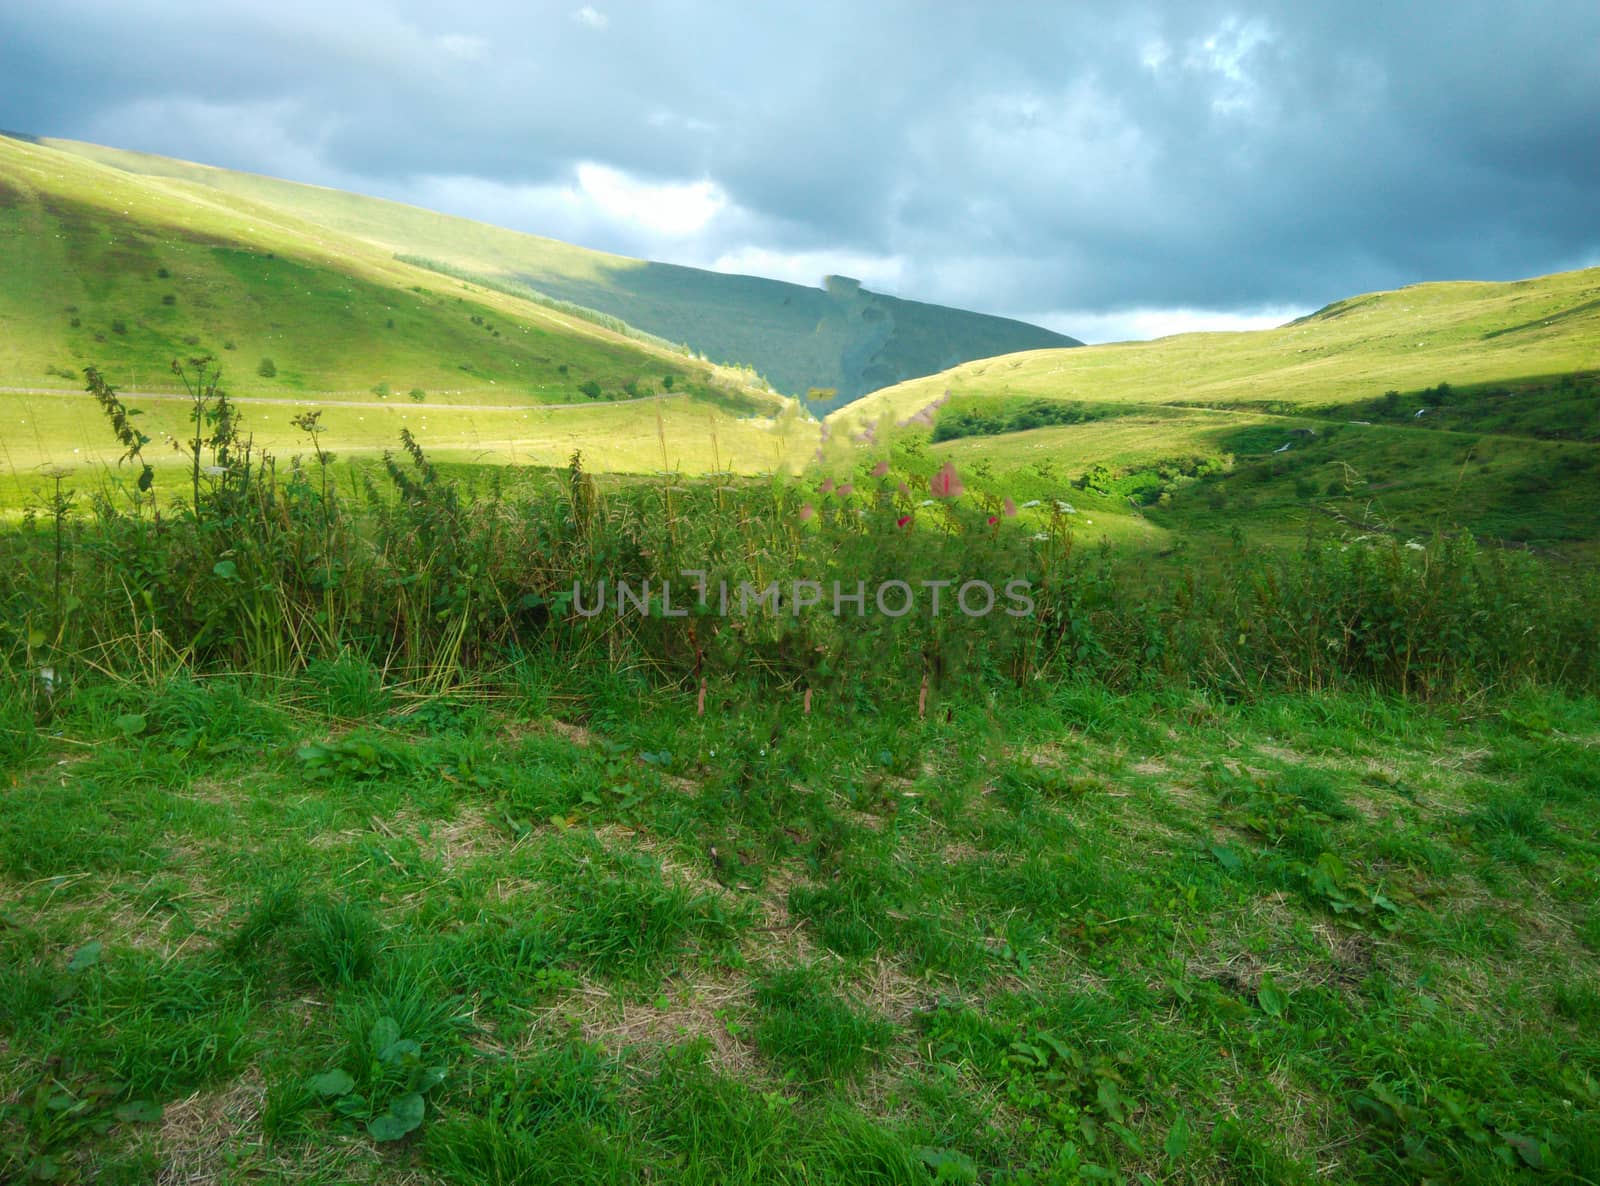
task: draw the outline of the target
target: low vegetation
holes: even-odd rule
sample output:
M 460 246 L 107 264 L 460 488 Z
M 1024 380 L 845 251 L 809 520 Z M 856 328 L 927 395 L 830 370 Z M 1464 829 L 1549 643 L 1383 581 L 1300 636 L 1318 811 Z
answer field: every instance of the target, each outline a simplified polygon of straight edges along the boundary
M 996 435 L 1053 426 L 1081 424 L 1115 414 L 1113 410 L 1057 401 L 1035 400 L 1008 408 L 997 408 L 986 404 L 964 407 L 949 407 L 942 409 L 934 425 L 931 438 L 935 443 L 965 437 Z
M 183 477 L 146 463 L 141 420 L 96 368 L 87 381 L 126 464 L 86 488 L 58 473 L 0 545 L 0 764 L 0 1177 L 27 1180 L 577 1181 L 836 1182 L 1591 1180 L 1600 1172 L 1600 863 L 1594 842 L 1600 762 L 1600 583 L 1593 573 L 1450 533 L 1420 542 L 1330 525 L 1291 550 L 1238 541 L 1216 555 L 1135 553 L 1081 543 L 1079 501 L 1120 496 L 1037 469 L 1042 498 L 932 457 L 915 437 L 828 477 L 617 479 L 566 469 L 441 469 L 409 431 L 379 465 L 339 466 L 316 409 L 299 414 L 300 456 L 264 457 L 206 359 L 177 367 L 192 396 Z M 797 611 L 808 582 L 949 584 L 943 614 Z M 952 613 L 967 579 L 1028 580 L 1031 616 Z M 722 585 L 763 596 L 748 612 L 721 612 Z M 637 594 L 596 614 L 602 579 Z
M 169 666 L 288 674 L 353 649 L 373 662 L 442 690 L 502 656 L 534 647 L 646 666 L 665 682 L 701 685 L 759 677 L 780 686 L 862 698 L 907 697 L 1068 672 L 1127 688 L 1157 677 L 1237 695 L 1358 685 L 1438 699 L 1523 681 L 1587 691 L 1600 670 L 1600 589 L 1591 570 L 1574 574 L 1525 552 L 1482 547 L 1459 533 L 1423 542 L 1375 532 L 1356 538 L 1335 521 L 1291 551 L 1237 542 L 1218 557 L 1170 556 L 1160 562 L 1079 543 L 1075 497 L 1152 497 L 1140 474 L 1195 487 L 1227 467 L 1205 459 L 1178 459 L 1125 478 L 1101 467 L 1035 498 L 977 470 L 968 479 L 915 446 L 862 462 L 850 478 L 742 480 L 726 475 L 597 484 L 576 454 L 565 471 L 488 469 L 467 484 L 438 469 L 409 428 L 378 466 L 336 470 L 319 411 L 295 419 L 305 451 L 286 460 L 255 452 L 246 413 L 230 401 L 208 359 L 173 367 L 192 392 L 181 479 L 150 465 L 140 417 L 92 367 L 89 381 L 131 476 L 77 492 L 62 474 L 26 511 L 23 530 L 0 539 L 0 559 L 15 576 L 0 607 L 0 644 L 23 672 L 66 652 L 117 676 Z M 924 594 L 909 613 L 870 612 L 876 591 L 891 581 L 951 583 L 942 616 Z M 839 579 L 850 593 L 860 581 L 869 602 L 834 613 L 799 613 L 803 582 L 826 607 Z M 968 580 L 988 581 L 990 611 L 968 617 L 947 604 Z M 998 592 L 1012 580 L 1028 582 L 1032 616 L 1011 616 Z M 775 598 L 743 617 L 723 608 L 743 587 Z M 615 613 L 618 584 L 642 592 L 646 610 Z M 613 600 L 612 612 L 583 613 L 574 590 Z M 686 570 L 699 572 L 705 593 L 688 598 Z M 679 584 L 678 612 L 661 601 L 666 584 Z

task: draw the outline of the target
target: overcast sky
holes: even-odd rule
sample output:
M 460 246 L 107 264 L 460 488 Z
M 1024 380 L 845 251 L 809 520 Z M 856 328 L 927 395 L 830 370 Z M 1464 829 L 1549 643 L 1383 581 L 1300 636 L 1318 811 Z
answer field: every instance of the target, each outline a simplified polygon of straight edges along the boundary
M 828 271 L 855 275 L 877 290 L 1028 319 L 1091 341 L 1276 323 L 1348 294 L 1428 279 L 1516 277 L 1600 263 L 1600 1 L 1346 0 L 1342 3 L 938 2 L 670 3 L 372 0 L 0 0 L 0 128 L 93 141 L 373 193 L 620 253 L 815 284 Z

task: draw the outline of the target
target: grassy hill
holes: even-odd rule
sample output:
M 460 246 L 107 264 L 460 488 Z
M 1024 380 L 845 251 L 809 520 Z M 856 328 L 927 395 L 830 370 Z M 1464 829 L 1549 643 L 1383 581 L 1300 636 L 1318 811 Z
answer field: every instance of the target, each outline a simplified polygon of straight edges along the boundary
M 84 387 L 83 368 L 94 364 L 122 389 L 159 395 L 179 389 L 170 361 L 203 354 L 216 356 L 260 446 L 285 454 L 305 444 L 289 423 L 302 402 L 326 406 L 330 446 L 345 455 L 391 448 L 400 425 L 427 426 L 429 441 L 459 459 L 554 462 L 582 447 L 598 465 L 646 471 L 670 465 L 772 467 L 773 418 L 786 404 L 745 373 L 706 364 L 633 331 L 396 261 L 391 251 L 287 212 L 159 177 L 139 176 L 42 144 L 0 136 L 0 425 L 0 499 L 7 501 L 36 481 L 39 466 L 115 458 L 117 451 Z M 181 430 L 187 411 L 181 404 L 134 397 L 145 413 L 144 430 L 158 440 Z
M 708 381 L 713 372 L 679 355 L 503 294 L 476 289 L 394 261 L 389 253 L 289 213 L 211 200 L 205 193 L 158 178 L 141 178 L 45 146 L 0 137 L 0 234 L 7 265 L 0 276 L 0 308 L 11 331 L 0 342 L 0 386 L 55 385 L 86 362 L 95 361 L 141 388 L 162 382 L 171 357 L 204 349 L 227 361 L 234 389 L 264 395 L 368 393 L 382 383 L 403 397 L 414 387 L 437 397 L 470 394 L 471 401 L 560 402 L 582 399 L 581 384 L 592 379 L 608 392 L 636 379 L 661 379 L 671 372 Z
M 849 278 L 829 277 L 825 288 L 812 288 L 750 276 L 732 275 L 621 257 L 374 198 L 76 142 L 48 141 L 49 146 L 145 178 L 160 179 L 168 189 L 218 206 L 269 217 L 289 216 L 456 275 L 481 278 L 486 284 L 525 286 L 547 296 L 597 310 L 719 362 L 751 366 L 782 392 L 802 396 L 812 389 L 833 390 L 836 396 L 819 403 L 825 411 L 881 387 L 970 360 L 1019 350 L 1077 345 L 1072 338 L 1017 321 L 871 293 Z
M 1192 403 L 1213 408 L 1328 409 L 1395 390 L 1416 391 L 1444 380 L 1461 385 L 1532 379 L 1600 368 L 1600 269 L 1589 269 L 1506 283 L 1458 282 L 1429 283 L 1342 300 L 1281 328 L 1249 332 L 1183 334 L 1155 341 L 1101 345 L 1082 351 L 1039 351 L 971 363 L 884 391 L 836 416 L 840 420 L 864 420 L 885 413 L 905 415 L 943 394 L 1021 395 L 1151 404 Z
M 670 345 L 701 323 L 737 358 L 777 358 L 810 369 L 804 386 L 838 386 L 837 401 L 914 368 L 912 360 L 1030 344 L 1033 329 L 984 319 L 881 297 L 841 278 L 818 290 L 633 261 L 371 198 L 86 145 L 0 137 L 0 425 L 0 501 L 16 505 L 37 487 L 40 467 L 114 460 L 119 453 L 82 389 L 82 367 L 97 364 L 122 388 L 172 394 L 171 358 L 205 352 L 220 358 L 258 445 L 285 456 L 307 445 L 292 423 L 300 402 L 324 406 L 329 447 L 356 461 L 393 446 L 399 428 L 412 428 L 440 461 L 554 464 L 580 448 L 595 467 L 633 473 L 669 468 L 757 471 L 796 465 L 813 451 L 815 429 L 745 371 L 711 366 Z M 1589 549 L 1600 535 L 1600 397 L 1600 269 L 1503 284 L 1440 283 L 1350 298 L 1277 330 L 1020 353 L 978 360 L 878 391 L 831 414 L 835 443 L 867 428 L 946 458 L 1016 501 L 1068 502 L 1089 534 L 1161 546 L 1243 530 L 1285 542 L 1316 526 L 1359 525 L 1411 535 L 1460 524 L 1485 537 L 1555 550 Z M 155 439 L 181 435 L 187 411 L 179 402 L 135 398 Z
M 836 439 L 896 437 L 994 478 L 1018 495 L 1068 498 L 1104 532 L 1156 540 L 1248 530 L 1288 540 L 1314 524 L 1353 523 L 1409 534 L 1460 525 L 1489 538 L 1565 550 L 1591 547 L 1600 534 L 1600 268 L 1507 283 L 1436 283 L 1350 298 L 1279 329 L 1234 334 L 1190 334 L 1154 341 L 1022 354 L 978 362 L 884 390 L 829 418 Z

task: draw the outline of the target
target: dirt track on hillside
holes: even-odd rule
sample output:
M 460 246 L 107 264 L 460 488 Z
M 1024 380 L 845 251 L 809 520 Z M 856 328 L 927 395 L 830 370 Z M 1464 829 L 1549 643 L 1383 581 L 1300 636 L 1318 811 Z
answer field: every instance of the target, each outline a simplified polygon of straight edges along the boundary
M 677 393 L 612 401 L 587 401 L 576 403 L 550 404 L 537 403 L 492 405 L 414 402 L 341 399 L 339 393 L 307 393 L 297 398 L 281 398 L 254 396 L 228 396 L 233 404 L 273 405 L 293 407 L 340 407 L 378 409 L 409 408 L 415 407 L 441 411 L 499 412 L 565 410 L 593 408 L 688 398 Z M 20 387 L 0 387 L 0 394 L 36 395 L 90 399 L 89 393 L 68 389 L 51 389 Z M 118 390 L 120 398 L 189 403 L 190 397 L 181 393 L 129 391 Z

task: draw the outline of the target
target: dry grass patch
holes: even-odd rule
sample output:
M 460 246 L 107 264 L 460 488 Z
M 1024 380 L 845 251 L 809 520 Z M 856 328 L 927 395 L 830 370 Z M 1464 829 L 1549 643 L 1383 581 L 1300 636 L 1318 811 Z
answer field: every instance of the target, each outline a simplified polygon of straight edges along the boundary
M 1292 907 L 1287 895 L 1279 891 L 1255 900 L 1248 910 L 1219 920 L 1210 941 L 1194 951 L 1186 961 L 1186 970 L 1193 979 L 1210 981 L 1226 991 L 1252 1001 L 1265 975 L 1290 988 L 1306 978 L 1298 966 L 1304 963 L 1300 945 L 1290 935 L 1305 922 L 1304 916 Z M 1265 935 L 1266 942 L 1252 942 L 1252 937 Z M 1285 956 L 1294 962 L 1284 963 Z
M 1312 758 L 1304 753 L 1289 747 L 1272 743 L 1254 742 L 1250 747 L 1260 756 L 1291 766 L 1311 766 L 1315 764 Z
M 661 1048 L 699 1039 L 709 1044 L 720 1072 L 748 1080 L 764 1076 L 753 1046 L 730 1032 L 728 1022 L 745 1016 L 750 1010 L 751 994 L 748 980 L 727 976 L 677 983 L 648 1002 L 617 994 L 605 985 L 589 981 L 542 1012 L 551 1021 L 575 1026 L 585 1040 L 609 1052 Z
M 1319 1173 L 1330 1180 L 1335 1180 L 1343 1165 L 1337 1150 L 1351 1143 L 1348 1126 L 1335 1116 L 1327 1097 L 1299 1083 L 1282 1069 L 1277 1069 L 1265 1076 L 1283 1105 L 1270 1113 L 1270 1125 L 1275 1144 L 1280 1148 L 1307 1152 L 1314 1160 Z
M 1358 988 L 1379 964 L 1381 954 L 1377 941 L 1368 932 L 1323 921 L 1312 922 L 1312 930 L 1319 941 L 1327 950 L 1327 965 L 1324 982 L 1349 990 Z
M 859 971 L 857 979 L 853 982 L 854 994 L 868 1007 L 898 1023 L 905 1024 L 917 1014 L 937 1004 L 940 995 L 935 985 L 927 979 L 911 975 L 897 962 L 877 952 Z
M 680 885 L 693 891 L 731 899 L 735 896 L 730 890 L 696 865 L 681 860 L 670 844 L 645 831 L 618 824 L 595 825 L 591 834 L 609 846 L 641 852 L 655 862 L 666 880 Z
M 594 737 L 591 731 L 585 727 L 552 718 L 542 722 L 542 731 L 560 736 L 581 748 L 587 748 L 593 743 Z
M 164 1107 L 156 1145 L 163 1165 L 156 1180 L 159 1186 L 185 1186 L 216 1181 L 248 1153 L 262 1149 L 264 1144 L 257 1127 L 266 1090 L 258 1070 L 252 1067 L 237 1079 L 223 1087 L 196 1093 Z
M 981 861 L 996 863 L 1007 862 L 1014 863 L 1016 859 L 1015 854 L 998 853 L 991 850 L 981 849 L 968 842 L 949 842 L 938 850 L 937 863 L 947 866 L 954 866 Z
M 186 787 L 173 790 L 176 796 L 219 806 L 230 805 L 240 801 L 242 786 L 237 779 L 229 780 L 210 778 L 200 778 L 192 781 Z
M 1161 784 L 1155 793 L 1164 799 L 1195 813 L 1210 812 L 1212 808 L 1210 801 L 1204 797 L 1200 789 L 1184 781 L 1171 780 Z
M 454 817 L 449 820 L 433 820 L 425 823 L 426 835 L 419 834 L 417 838 L 424 851 L 449 871 L 489 853 L 515 847 L 520 841 L 511 842 L 491 820 L 487 806 L 479 803 L 458 804 Z M 374 825 L 380 822 L 374 817 Z
M 457 804 L 454 814 L 448 818 L 420 818 L 408 809 L 401 809 L 389 818 L 369 815 L 365 827 L 320 832 L 306 837 L 305 842 L 315 849 L 326 850 L 352 844 L 373 833 L 391 839 L 413 841 L 424 855 L 450 870 L 483 856 L 512 849 L 525 842 L 527 837 L 513 842 L 491 819 L 487 805 L 474 802 Z
M 215 891 L 195 872 L 200 863 L 193 856 L 141 881 L 124 881 L 106 885 L 102 874 L 80 874 L 65 878 L 51 878 L 0 890 L 0 907 L 37 926 L 49 915 L 68 918 L 83 941 L 93 939 L 158 955 L 163 961 L 214 946 L 213 933 L 230 911 L 227 897 Z M 31 892 L 47 885 L 50 890 L 41 902 L 28 902 Z

